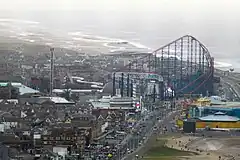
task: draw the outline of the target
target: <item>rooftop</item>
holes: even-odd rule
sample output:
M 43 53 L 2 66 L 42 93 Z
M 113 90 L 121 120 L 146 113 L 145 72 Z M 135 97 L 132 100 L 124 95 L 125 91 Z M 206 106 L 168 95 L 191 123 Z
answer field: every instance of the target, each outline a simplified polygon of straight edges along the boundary
M 55 103 L 56 104 L 74 104 L 74 102 L 69 101 L 64 98 L 60 97 L 37 97 L 40 99 L 48 99 Z
M 28 93 L 39 93 L 39 91 L 35 90 L 20 83 L 12 83 L 13 86 L 19 89 L 20 95 L 22 95 Z
M 211 105 L 211 107 L 225 108 L 240 108 L 240 102 L 225 102 L 224 104 L 218 105 Z
M 222 115 L 219 114 L 215 115 L 211 115 L 203 117 L 200 117 L 199 120 L 204 121 L 214 121 L 229 122 L 236 122 L 240 120 L 239 118 L 231 116 L 226 115 Z
M 11 84 L 14 88 L 15 87 L 19 89 L 20 96 L 21 95 L 28 93 L 38 93 L 40 92 L 24 85 L 21 83 L 12 82 Z M 8 85 L 8 82 L 0 82 L 0 87 L 4 87 Z

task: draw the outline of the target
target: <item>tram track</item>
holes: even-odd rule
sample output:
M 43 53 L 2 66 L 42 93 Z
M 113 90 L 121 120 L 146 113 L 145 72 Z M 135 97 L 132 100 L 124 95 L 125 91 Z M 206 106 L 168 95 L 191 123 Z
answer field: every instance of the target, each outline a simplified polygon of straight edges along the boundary
M 238 84 L 238 83 L 235 79 L 229 78 L 231 77 L 222 76 L 221 78 L 221 82 L 222 80 L 224 84 L 225 83 L 228 87 L 232 89 L 234 93 L 237 97 L 239 100 L 240 98 L 240 84 Z

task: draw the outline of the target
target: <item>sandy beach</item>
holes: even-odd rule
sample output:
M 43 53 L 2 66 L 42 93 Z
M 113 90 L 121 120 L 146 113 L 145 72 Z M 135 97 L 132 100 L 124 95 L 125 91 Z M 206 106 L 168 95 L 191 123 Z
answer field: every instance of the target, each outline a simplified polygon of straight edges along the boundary
M 179 157 L 180 159 L 197 160 L 219 160 L 219 156 L 221 156 L 221 160 L 232 160 L 234 156 L 235 160 L 239 160 L 240 159 L 240 155 L 238 153 L 240 148 L 239 147 L 240 138 L 225 138 L 221 139 L 207 138 L 202 138 L 190 136 L 181 136 L 183 137 L 175 138 L 176 137 L 169 138 L 166 144 L 167 147 L 176 149 L 178 150 L 189 151 L 194 152 L 199 154 L 197 155 L 183 157 Z

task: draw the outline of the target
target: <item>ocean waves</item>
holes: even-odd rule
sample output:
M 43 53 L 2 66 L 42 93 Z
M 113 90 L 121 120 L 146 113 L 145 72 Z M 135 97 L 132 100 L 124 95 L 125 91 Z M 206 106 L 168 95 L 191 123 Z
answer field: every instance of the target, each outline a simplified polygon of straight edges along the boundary
M 94 35 L 89 34 L 85 34 L 81 32 L 69 32 L 68 35 L 73 37 L 72 38 L 72 39 L 78 41 L 82 41 L 89 42 L 98 43 L 103 46 L 107 48 L 108 48 L 110 53 L 123 52 L 145 52 L 143 51 L 148 52 L 152 50 L 152 49 L 139 43 L 134 42 L 126 40 L 113 38 L 106 37 Z
M 15 23 L 28 24 L 38 24 L 41 22 L 32 21 L 24 20 L 14 19 L 4 18 L 0 18 L 0 22 L 8 22 Z
M 228 68 L 229 69 L 233 67 L 233 65 L 229 63 L 221 62 L 215 61 L 214 64 L 216 68 L 226 68 L 227 69 Z
M 29 43 L 43 44 L 55 47 L 60 47 L 83 52 L 87 54 L 97 54 L 132 53 L 149 53 L 153 52 L 153 49 L 141 44 L 140 39 L 135 32 L 131 31 L 116 31 L 116 35 L 108 37 L 92 34 L 91 30 L 97 29 L 94 27 L 89 25 L 88 31 L 79 30 L 81 31 L 70 32 L 60 31 L 56 29 L 52 30 L 50 26 L 42 26 L 40 22 L 24 20 L 14 19 L 9 19 L 5 18 L 0 20 L 0 31 L 1 35 L 20 40 Z M 218 57 L 215 57 L 215 67 L 220 69 L 227 70 L 234 67 L 239 64 L 232 63 L 235 65 L 233 65 L 230 63 L 225 63 L 228 61 L 222 60 L 218 61 Z M 113 37 L 124 37 L 122 38 L 115 38 Z

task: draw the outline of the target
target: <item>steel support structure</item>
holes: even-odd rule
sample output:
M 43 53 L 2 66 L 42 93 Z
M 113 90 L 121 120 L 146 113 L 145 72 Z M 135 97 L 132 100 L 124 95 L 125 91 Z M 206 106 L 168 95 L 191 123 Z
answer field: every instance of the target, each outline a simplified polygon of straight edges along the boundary
M 159 75 L 163 77 L 163 82 L 159 83 L 158 90 L 154 84 L 154 95 L 157 89 L 161 95 L 155 95 L 152 97 L 157 97 L 162 100 L 171 97 L 171 98 L 185 94 L 200 94 L 205 95 L 209 92 L 210 96 L 213 92 L 213 82 L 214 60 L 211 56 L 207 48 L 199 41 L 195 37 L 188 35 L 186 35 L 156 50 L 152 53 L 132 60 L 129 64 L 124 67 L 125 68 L 118 71 L 123 72 L 127 71 L 130 75 L 132 72 L 141 74 L 144 73 L 153 73 Z M 128 91 L 132 89 L 132 82 L 134 83 L 138 82 L 138 85 L 142 85 L 146 85 L 145 80 L 141 80 L 136 77 L 135 78 L 139 80 L 134 81 L 130 78 L 131 84 L 128 79 L 125 84 L 127 85 L 127 97 L 131 91 Z M 123 82 L 119 82 L 119 88 L 124 87 Z M 171 91 L 171 95 L 167 93 L 170 87 Z M 114 82 L 115 87 L 112 88 L 116 89 L 116 82 Z M 141 91 L 144 91 L 144 87 L 142 86 Z M 123 78 L 118 81 L 124 81 Z M 130 77 L 127 74 L 126 77 Z M 125 91 L 122 88 L 121 91 Z

